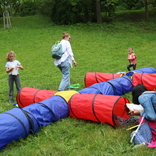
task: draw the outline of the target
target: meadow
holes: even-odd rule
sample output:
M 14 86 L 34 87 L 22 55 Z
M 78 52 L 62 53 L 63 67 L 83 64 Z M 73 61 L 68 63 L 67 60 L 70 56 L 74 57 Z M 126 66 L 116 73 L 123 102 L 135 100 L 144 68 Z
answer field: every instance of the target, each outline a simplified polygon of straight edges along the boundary
M 156 68 L 155 58 L 156 46 L 156 16 L 153 16 L 148 20 L 133 15 L 127 13 L 127 19 L 125 13 L 125 19 L 121 19 L 121 15 L 112 22 L 104 23 L 101 25 L 91 23 L 85 24 L 78 23 L 78 24 L 68 26 L 66 25 L 58 26 L 50 22 L 50 20 L 40 16 L 18 17 L 11 17 L 12 28 L 6 29 L 3 28 L 3 21 L 0 17 L 0 56 L 1 54 L 0 69 L 1 76 L 0 83 L 0 114 L 15 107 L 8 102 L 8 91 L 7 74 L 5 71 L 5 57 L 7 52 L 12 50 L 17 54 L 16 59 L 22 63 L 24 70 L 20 70 L 20 78 L 22 87 L 29 87 L 50 90 L 57 90 L 62 76 L 58 68 L 54 65 L 54 61 L 51 57 L 51 47 L 56 41 L 61 40 L 63 31 L 71 34 L 71 44 L 78 66 L 71 69 L 71 84 L 79 83 L 82 87 L 76 90 L 84 89 L 84 77 L 87 72 L 93 72 L 114 73 L 127 71 L 126 66 L 128 65 L 127 56 L 127 49 L 132 46 L 137 56 L 137 69 L 148 67 L 152 67 Z M 40 129 L 35 135 L 29 135 L 26 139 L 21 139 L 17 142 L 13 142 L 7 145 L 4 149 L 0 150 L 0 155 L 3 156 L 81 156 L 119 156 L 124 155 L 136 156 L 140 155 L 144 156 L 156 154 L 156 150 L 145 147 L 140 147 L 136 149 L 131 149 L 135 146 L 130 143 L 130 135 L 132 131 L 127 131 L 125 127 L 120 126 L 115 129 L 108 124 L 100 123 L 84 120 L 75 119 L 68 117 Z M 129 93 L 122 95 L 131 101 L 131 93 Z M 127 20 L 129 16 L 131 20 Z

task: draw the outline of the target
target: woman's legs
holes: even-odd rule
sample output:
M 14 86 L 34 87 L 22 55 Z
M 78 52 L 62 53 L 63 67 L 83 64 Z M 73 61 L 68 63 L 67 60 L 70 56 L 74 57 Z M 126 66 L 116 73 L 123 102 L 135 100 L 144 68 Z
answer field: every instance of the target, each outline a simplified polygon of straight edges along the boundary
M 66 89 L 70 89 L 70 65 L 68 61 L 68 59 L 67 59 L 59 65 L 58 66 L 58 67 L 62 73 L 62 79 L 59 86 L 58 90 L 62 91 Z

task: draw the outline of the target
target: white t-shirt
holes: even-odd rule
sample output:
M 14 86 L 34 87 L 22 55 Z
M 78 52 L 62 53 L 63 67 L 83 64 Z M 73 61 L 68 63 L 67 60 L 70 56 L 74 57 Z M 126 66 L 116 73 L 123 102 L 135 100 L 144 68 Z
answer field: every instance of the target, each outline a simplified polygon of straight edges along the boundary
M 54 63 L 57 67 L 60 63 L 61 65 L 61 62 L 64 62 L 67 58 L 68 56 L 69 58 L 69 62 L 72 66 L 72 62 L 74 59 L 74 57 L 71 46 L 69 41 L 62 39 L 60 43 L 61 45 L 62 43 L 62 49 L 64 53 L 60 59 L 56 59 L 54 62 Z
M 5 67 L 10 68 L 14 68 L 11 72 L 9 72 L 9 75 L 18 75 L 19 74 L 18 69 L 19 68 L 15 68 L 16 66 L 21 65 L 21 63 L 17 60 L 12 61 L 14 62 L 10 62 L 10 61 L 6 63 Z

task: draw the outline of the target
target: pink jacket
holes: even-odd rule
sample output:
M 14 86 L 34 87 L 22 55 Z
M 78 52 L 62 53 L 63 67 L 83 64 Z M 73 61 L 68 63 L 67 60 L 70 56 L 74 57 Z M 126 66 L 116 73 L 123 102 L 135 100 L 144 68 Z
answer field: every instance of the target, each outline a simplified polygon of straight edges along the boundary
M 137 56 L 133 53 L 132 54 L 128 54 L 128 60 L 129 60 L 131 64 L 136 64 L 137 63 L 136 60 Z

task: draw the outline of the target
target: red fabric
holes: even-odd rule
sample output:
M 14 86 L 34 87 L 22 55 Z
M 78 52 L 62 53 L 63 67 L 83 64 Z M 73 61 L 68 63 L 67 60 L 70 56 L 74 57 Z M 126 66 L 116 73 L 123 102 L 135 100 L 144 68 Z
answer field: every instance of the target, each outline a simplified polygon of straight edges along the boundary
M 54 95 L 57 91 L 49 90 L 42 90 L 34 88 L 25 87 L 17 94 L 16 99 L 16 100 L 19 106 L 20 107 L 22 108 L 31 104 L 34 103 L 40 102 L 44 100 L 49 98 Z
M 110 80 L 114 79 L 123 75 L 120 74 L 108 73 L 92 72 L 89 72 L 87 73 L 86 74 L 84 79 L 85 83 L 85 86 L 88 87 L 96 83 L 104 82 Z
M 144 85 L 147 89 L 153 91 L 156 87 L 156 73 L 152 74 L 146 73 L 134 73 L 132 79 L 132 83 L 133 87 L 139 84 L 140 84 Z
M 128 116 L 126 112 L 125 105 L 127 103 L 129 103 L 129 100 L 123 97 L 110 95 L 92 94 L 74 94 L 76 95 L 72 96 L 68 103 L 70 111 L 70 113 L 69 115 L 74 118 L 81 119 L 85 119 L 97 122 L 107 123 L 113 126 L 115 126 L 117 125 L 114 120 L 113 115 L 116 115 L 121 117 L 122 118 L 129 118 L 129 114 Z

